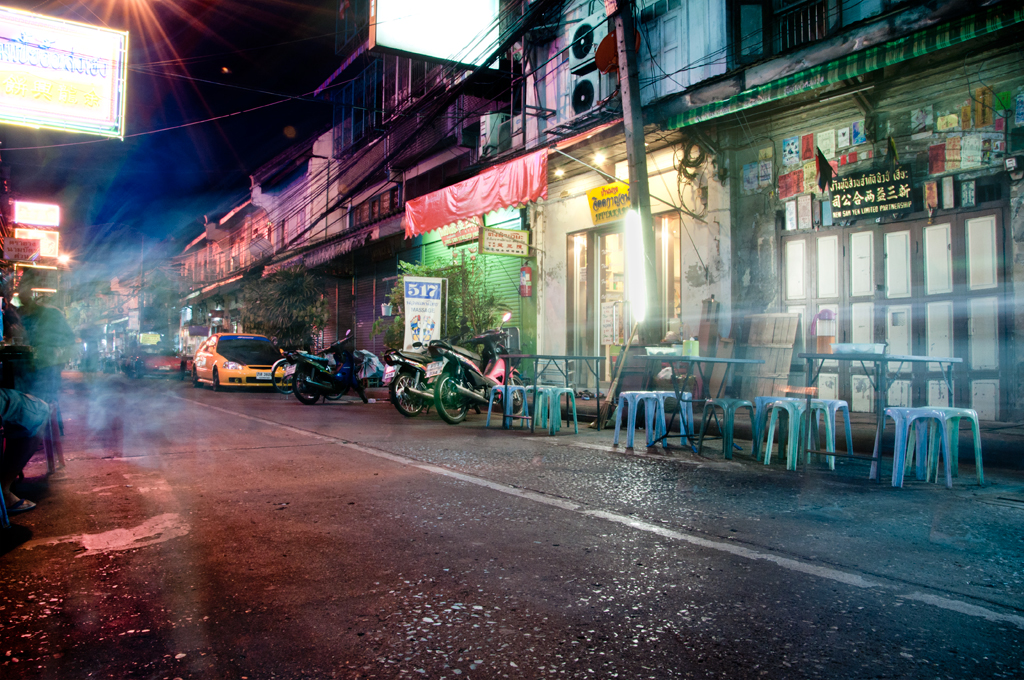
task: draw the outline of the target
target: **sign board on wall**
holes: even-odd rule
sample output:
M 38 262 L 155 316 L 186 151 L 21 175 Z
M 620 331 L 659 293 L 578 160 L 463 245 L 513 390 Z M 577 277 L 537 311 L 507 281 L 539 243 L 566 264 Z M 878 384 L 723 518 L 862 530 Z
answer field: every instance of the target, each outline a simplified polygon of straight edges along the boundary
M 44 16 L 8 8 L 0 9 L 0 121 L 39 128 L 75 131 L 110 137 L 123 138 L 126 88 L 128 33 Z
M 60 227 L 60 205 L 38 203 L 22 201 L 14 201 L 14 223 L 46 227 Z
M 866 217 L 873 218 L 907 212 L 913 209 L 910 165 L 898 165 L 895 170 L 882 170 L 857 173 L 833 180 L 831 187 L 832 196 L 831 203 L 833 220 L 845 220 Z
M 481 224 L 479 217 L 467 220 L 461 220 L 446 226 L 441 229 L 441 240 L 446 247 L 451 247 L 479 239 Z
M 40 241 L 40 257 L 49 258 L 54 258 L 58 257 L 59 251 L 59 232 L 50 230 L 19 228 L 15 228 L 15 239 L 28 239 Z
M 473 67 L 486 65 L 487 57 L 499 46 L 499 0 L 434 0 L 427 2 L 420 0 L 372 0 L 370 4 L 369 31 L 369 49 L 377 51 L 388 51 L 458 63 Z
M 8 238 L 4 240 L 3 256 L 5 260 L 28 262 L 34 261 L 40 256 L 40 241 L 36 239 Z
M 594 227 L 616 221 L 623 218 L 630 207 L 629 190 L 627 184 L 617 182 L 598 187 L 587 192 L 588 201 Z
M 445 279 L 437 278 L 404 276 L 404 314 L 405 326 L 404 349 L 411 349 L 415 342 L 426 344 L 431 340 L 440 337 L 442 318 L 442 286 Z
M 494 229 L 485 227 L 480 230 L 479 253 L 484 254 L 513 256 L 520 257 L 529 257 L 529 231 L 513 229 Z

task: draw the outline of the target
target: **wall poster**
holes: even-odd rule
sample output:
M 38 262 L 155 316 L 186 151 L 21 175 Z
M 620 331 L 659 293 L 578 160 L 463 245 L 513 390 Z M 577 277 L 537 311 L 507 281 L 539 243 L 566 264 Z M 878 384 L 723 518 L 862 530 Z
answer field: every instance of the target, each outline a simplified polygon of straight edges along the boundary
M 404 348 L 409 349 L 417 342 L 425 344 L 440 337 L 442 318 L 442 286 L 445 279 L 437 278 L 404 276 L 405 302 L 404 314 L 405 322 Z

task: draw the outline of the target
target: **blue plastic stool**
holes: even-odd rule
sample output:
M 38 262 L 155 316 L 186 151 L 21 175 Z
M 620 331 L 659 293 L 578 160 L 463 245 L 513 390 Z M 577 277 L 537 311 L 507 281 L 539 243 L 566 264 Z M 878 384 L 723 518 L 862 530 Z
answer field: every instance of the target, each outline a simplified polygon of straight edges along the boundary
M 760 451 L 762 438 L 764 434 L 764 429 L 767 423 L 768 405 L 775 401 L 803 401 L 799 398 L 787 397 L 760 396 L 755 398 L 754 402 L 755 414 L 755 422 L 753 428 L 755 455 L 756 460 L 760 460 Z
M 831 423 L 832 438 L 831 443 L 833 447 L 828 450 L 836 451 L 835 444 L 835 440 L 836 418 L 838 411 L 843 411 L 847 448 L 847 453 L 853 453 L 852 440 L 852 430 L 851 426 L 849 406 L 847 402 L 843 400 L 834 400 L 812 399 L 812 407 L 816 412 L 819 419 L 823 414 Z
M 807 408 L 807 399 L 795 399 L 787 398 L 769 402 L 765 408 L 771 411 L 765 442 L 764 457 L 764 465 L 770 464 L 772 445 L 779 410 L 785 410 L 788 416 L 788 430 L 786 452 L 787 470 L 797 470 L 800 439 L 801 422 Z M 811 412 L 817 416 L 826 415 L 826 451 L 835 452 L 835 436 L 833 422 L 827 418 L 827 405 L 820 400 L 811 400 Z M 827 456 L 830 471 L 835 469 L 835 456 Z M 808 451 L 805 462 L 809 463 L 811 455 Z M 808 433 L 808 443 L 810 443 L 810 433 Z M 780 456 L 782 446 L 780 438 Z
M 653 423 L 653 416 L 657 411 L 658 399 L 655 392 L 641 391 L 628 391 L 620 393 L 617 407 L 615 413 L 615 432 L 613 445 L 617 446 L 619 442 L 621 423 L 622 407 L 626 406 L 627 412 L 626 448 L 633 448 L 635 431 L 637 406 L 642 401 L 645 405 L 645 413 L 648 423 Z M 653 433 L 648 426 L 647 437 L 648 445 L 653 441 Z
M 501 394 L 502 398 L 503 412 L 502 427 L 510 430 L 512 421 L 514 395 L 518 393 L 522 394 L 525 410 L 526 400 L 526 387 L 519 385 L 498 385 L 491 388 L 489 400 L 487 418 L 485 428 L 490 426 L 491 413 L 494 400 L 496 394 Z M 526 417 L 522 419 L 521 427 L 525 426 Z
M 683 401 L 678 401 L 677 407 L 680 418 L 680 445 L 685 446 L 689 437 L 694 436 L 694 419 L 692 405 L 692 392 L 682 392 Z M 668 398 L 676 399 L 676 393 L 672 391 L 656 391 L 654 393 L 658 399 L 657 428 L 655 432 L 655 439 L 663 437 L 663 446 L 668 449 L 667 424 L 667 410 L 665 405 Z
M 566 395 L 566 415 L 568 415 L 568 409 L 571 403 L 575 434 L 578 434 L 578 424 L 574 389 L 565 387 L 547 387 L 537 393 L 534 417 L 540 419 L 538 423 L 541 427 L 547 426 L 549 430 L 549 435 L 555 435 L 560 429 L 562 417 L 561 410 L 561 396 Z
M 708 421 L 713 414 L 716 406 L 723 411 L 724 424 L 720 424 L 723 441 L 723 454 L 726 459 L 732 459 L 733 435 L 733 429 L 735 414 L 738 409 L 745 408 L 749 410 L 752 424 L 755 419 L 754 407 L 751 401 L 731 398 L 712 398 L 706 400 L 702 418 L 702 426 L 698 446 L 698 454 L 702 453 L 703 443 Z
M 932 419 L 942 426 L 939 429 L 942 451 L 945 457 L 946 488 L 952 488 L 951 459 L 946 415 L 936 408 L 921 408 L 889 407 L 885 409 L 882 421 L 882 432 L 884 432 L 886 416 L 894 421 L 895 431 L 894 454 L 892 481 L 892 487 L 903 487 L 904 474 L 907 462 L 909 431 L 917 422 Z M 873 455 L 877 458 L 880 452 L 876 446 Z M 919 442 L 922 430 L 918 429 Z

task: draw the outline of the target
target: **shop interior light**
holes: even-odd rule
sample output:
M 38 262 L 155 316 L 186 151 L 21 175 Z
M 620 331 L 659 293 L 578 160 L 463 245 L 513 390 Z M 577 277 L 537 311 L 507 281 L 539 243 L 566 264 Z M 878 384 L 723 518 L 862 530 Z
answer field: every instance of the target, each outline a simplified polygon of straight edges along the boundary
M 596 153 L 594 157 L 594 163 L 597 165 L 602 165 L 605 161 L 606 159 L 604 155 L 600 153 Z
M 563 169 L 559 168 L 554 171 L 555 178 L 556 177 L 560 178 L 560 177 L 564 176 L 565 172 Z
M 625 224 L 625 232 L 626 278 L 629 304 L 635 324 L 642 324 L 645 318 L 647 304 L 644 248 L 640 215 L 636 210 L 631 209 L 626 213 Z

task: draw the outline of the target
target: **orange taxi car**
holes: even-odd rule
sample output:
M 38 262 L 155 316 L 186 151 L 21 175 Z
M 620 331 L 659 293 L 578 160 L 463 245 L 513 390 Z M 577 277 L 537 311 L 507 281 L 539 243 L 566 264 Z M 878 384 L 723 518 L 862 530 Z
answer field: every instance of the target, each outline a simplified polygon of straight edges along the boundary
M 271 386 L 271 367 L 283 355 L 266 336 L 247 334 L 219 333 L 211 336 L 203 343 L 195 353 L 191 375 L 194 388 L 210 383 L 215 391 L 223 387 L 264 386 Z

